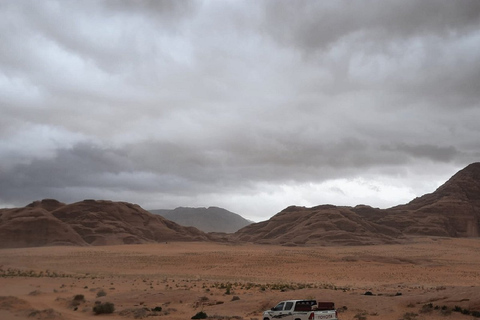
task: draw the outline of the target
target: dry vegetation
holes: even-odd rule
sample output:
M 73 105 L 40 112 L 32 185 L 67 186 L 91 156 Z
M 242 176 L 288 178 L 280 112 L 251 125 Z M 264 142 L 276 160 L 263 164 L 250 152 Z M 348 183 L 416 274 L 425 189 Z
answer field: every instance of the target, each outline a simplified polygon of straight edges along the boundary
M 96 316 L 106 319 L 189 319 L 195 316 L 211 319 L 261 319 L 261 311 L 272 306 L 281 299 L 313 298 L 335 302 L 341 319 L 425 319 L 472 319 L 480 314 L 480 239 L 414 238 L 409 244 L 341 247 L 288 247 L 261 245 L 233 245 L 199 242 L 109 246 L 101 247 L 49 247 L 0 250 L 0 319 L 89 319 Z

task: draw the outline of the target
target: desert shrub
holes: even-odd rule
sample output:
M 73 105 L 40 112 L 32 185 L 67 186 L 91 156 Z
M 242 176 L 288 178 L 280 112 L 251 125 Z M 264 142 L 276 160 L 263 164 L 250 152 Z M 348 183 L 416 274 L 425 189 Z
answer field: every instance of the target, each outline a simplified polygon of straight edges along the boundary
M 480 317 L 480 311 L 472 311 L 471 314 L 472 316 L 476 317 Z
M 361 320 L 365 320 L 367 319 L 367 315 L 366 317 L 367 313 L 365 312 L 360 312 L 362 313 L 357 313 L 354 317 L 354 319 Z
M 191 319 L 205 319 L 207 318 L 207 314 L 205 312 L 201 311 L 202 312 L 199 312 L 192 317 Z
M 448 316 L 451 315 L 452 311 L 449 309 L 443 309 L 439 312 L 444 316 Z
M 73 300 L 76 301 L 84 301 L 85 299 L 84 300 L 84 295 L 82 294 L 78 294 L 74 296 Z
M 338 307 L 337 312 L 341 313 L 346 311 L 347 309 L 348 311 L 348 307 L 347 306 L 343 306 L 339 308 Z
M 153 307 L 152 311 L 157 312 L 161 312 L 162 311 L 162 307 L 158 306 L 154 308 Z
M 470 315 L 471 311 L 470 313 L 470 310 L 466 309 L 462 309 L 461 313 L 466 315 Z
M 102 297 L 107 295 L 107 294 L 102 288 L 101 290 L 97 292 L 96 296 L 98 297 Z
M 231 300 L 231 301 L 235 301 L 240 300 L 240 297 L 236 296 L 233 296 Z
M 459 312 L 466 315 L 470 315 L 471 313 L 471 311 L 467 309 L 464 309 L 459 306 L 455 306 L 453 310 L 455 312 Z
M 418 314 L 412 312 L 408 312 L 404 314 L 402 319 L 405 320 L 413 320 L 417 319 Z
M 105 303 L 96 304 L 93 308 L 93 312 L 96 314 L 109 314 L 114 312 L 115 308 L 114 309 L 114 304 L 109 302 L 105 302 Z
M 418 311 L 421 313 L 428 313 L 432 312 L 433 308 L 433 307 L 432 303 L 428 303 L 430 304 L 426 304 L 422 306 L 422 308 Z
M 71 306 L 73 307 L 76 307 L 80 305 L 83 302 L 85 302 L 85 299 L 83 294 L 76 294 L 71 302 Z

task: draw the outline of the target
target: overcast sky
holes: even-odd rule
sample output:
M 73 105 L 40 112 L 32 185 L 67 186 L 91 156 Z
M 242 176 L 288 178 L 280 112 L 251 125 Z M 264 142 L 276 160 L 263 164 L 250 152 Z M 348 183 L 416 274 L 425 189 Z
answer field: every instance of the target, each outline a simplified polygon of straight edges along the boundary
M 37 199 L 52 198 L 68 203 L 89 199 L 106 199 L 136 203 L 147 209 L 170 209 L 180 206 L 202 207 L 219 206 L 256 221 L 266 220 L 289 205 L 313 206 L 321 204 L 349 205 L 366 204 L 383 208 L 407 202 L 432 191 L 469 163 L 480 161 L 480 0 L 352 1 L 21 1 L 0 0 L 0 207 L 23 206 Z

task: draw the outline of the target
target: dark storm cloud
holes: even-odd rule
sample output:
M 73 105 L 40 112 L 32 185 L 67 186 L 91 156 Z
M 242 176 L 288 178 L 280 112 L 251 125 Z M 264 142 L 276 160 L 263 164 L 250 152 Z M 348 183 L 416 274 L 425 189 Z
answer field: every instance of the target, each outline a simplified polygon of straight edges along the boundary
M 300 49 L 307 51 L 316 50 L 323 50 L 334 45 L 339 42 L 352 40 L 357 47 L 361 48 L 365 43 L 376 46 L 386 46 L 393 41 L 426 36 L 438 36 L 442 38 L 448 38 L 456 35 L 478 30 L 478 25 L 480 21 L 480 4 L 474 0 L 453 2 L 447 1 L 428 0 L 419 2 L 414 0 L 400 1 L 383 1 L 373 0 L 360 2 L 344 1 L 321 2 L 303 1 L 271 1 L 267 3 L 265 28 L 281 43 L 287 45 L 293 44 Z
M 475 62 L 479 57 L 475 52 L 478 48 L 480 20 L 480 2 L 474 1 L 377 1 L 355 2 L 348 1 L 320 2 L 303 1 L 297 2 L 283 1 L 269 2 L 266 11 L 265 30 L 281 45 L 299 50 L 305 58 L 314 61 L 326 61 L 334 66 L 334 80 L 331 84 L 345 88 L 347 84 L 353 90 L 382 88 L 404 95 L 411 95 L 411 100 L 428 97 L 439 106 L 456 107 L 474 107 L 479 98 L 480 65 Z M 331 52 L 346 56 L 339 62 L 329 57 Z
M 0 190 L 2 190 L 2 200 L 7 201 L 20 200 L 24 202 L 34 199 L 49 197 L 59 198 L 63 201 L 78 201 L 82 197 L 87 198 L 106 193 L 111 189 L 113 197 L 115 192 L 149 192 L 152 188 L 158 192 L 170 192 L 181 193 L 192 188 L 193 184 L 191 180 L 187 182 L 183 177 L 174 172 L 170 173 L 165 170 L 158 170 L 154 173 L 145 170 L 136 163 L 134 158 L 129 158 L 124 150 L 110 149 L 84 144 L 79 144 L 70 149 L 58 149 L 54 157 L 42 159 L 36 159 L 27 164 L 20 164 L 7 171 L 0 171 Z M 74 195 L 75 190 L 83 190 L 81 195 Z
M 439 186 L 434 184 L 479 158 L 480 78 L 480 5 L 478 1 L 336 1 L 326 2 L 296 1 L 234 2 L 206 1 L 18 1 L 0 3 L 0 109 L 0 205 L 18 205 L 46 197 L 68 202 L 93 197 L 137 202 L 149 207 L 221 205 L 263 217 L 291 204 L 314 205 L 324 202 L 346 204 L 380 200 L 378 205 L 397 204 Z

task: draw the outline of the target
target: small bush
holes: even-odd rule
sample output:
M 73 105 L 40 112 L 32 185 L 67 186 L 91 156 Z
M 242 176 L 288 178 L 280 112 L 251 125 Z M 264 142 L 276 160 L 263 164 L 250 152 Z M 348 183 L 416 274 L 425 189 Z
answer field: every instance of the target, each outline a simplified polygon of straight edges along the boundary
M 348 308 L 347 306 L 343 306 L 339 308 L 338 307 L 337 312 L 342 313 L 340 312 L 344 312 L 349 309 Z
M 158 306 L 154 308 L 153 307 L 152 311 L 157 312 L 161 312 L 162 311 L 162 307 Z
M 85 299 L 83 294 L 76 294 L 71 302 L 71 306 L 74 307 L 78 307 L 81 303 L 85 302 Z
M 115 308 L 114 309 L 114 304 L 109 302 L 105 302 L 105 303 L 96 304 L 93 308 L 93 312 L 96 314 L 109 314 L 114 312 Z
M 102 297 L 107 295 L 107 294 L 103 289 L 99 291 L 98 291 L 96 295 L 98 297 Z
M 85 299 L 84 300 L 84 295 L 82 294 L 78 294 L 74 296 L 73 300 L 76 301 L 84 301 Z
M 190 319 L 205 319 L 207 318 L 207 314 L 205 312 L 201 311 L 202 312 L 199 312 Z
M 431 313 L 434 307 L 433 307 L 432 303 L 427 304 L 423 305 L 421 309 L 418 311 L 421 313 Z
M 366 312 L 361 312 L 363 313 L 357 313 L 354 317 L 354 319 L 361 320 L 365 320 L 367 319 Z
M 235 301 L 240 300 L 240 297 L 236 296 L 233 296 L 231 300 L 231 301 Z
M 417 319 L 418 314 L 412 312 L 408 312 L 403 315 L 403 320 L 413 320 Z

